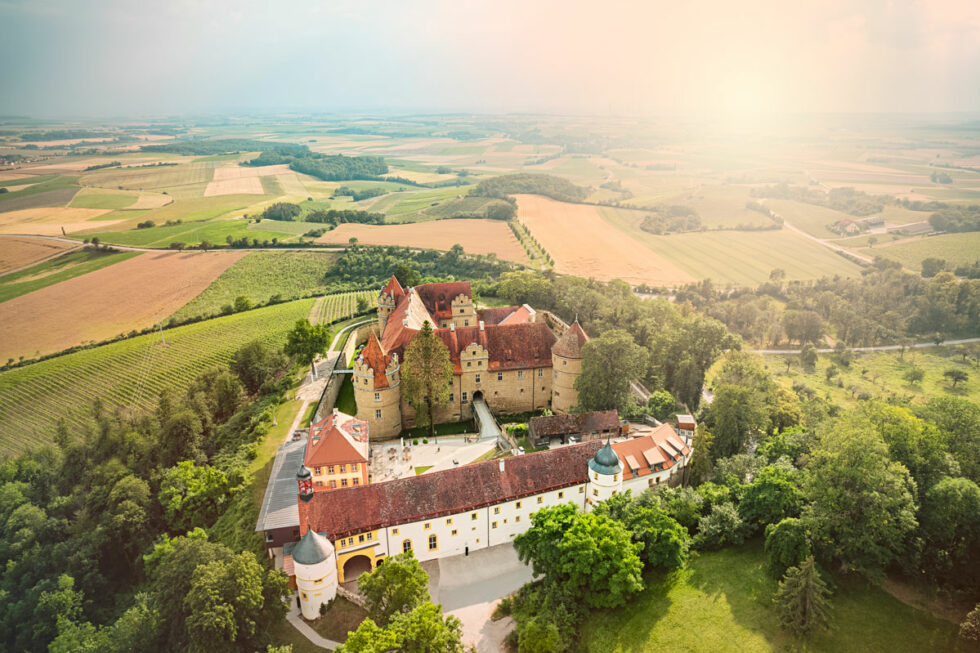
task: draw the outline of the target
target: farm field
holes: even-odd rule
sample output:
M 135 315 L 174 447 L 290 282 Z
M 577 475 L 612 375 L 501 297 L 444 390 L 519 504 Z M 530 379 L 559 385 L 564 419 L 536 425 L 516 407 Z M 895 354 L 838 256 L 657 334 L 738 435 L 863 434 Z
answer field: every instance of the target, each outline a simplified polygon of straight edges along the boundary
M 263 221 L 260 228 L 250 229 L 250 222 L 242 219 L 228 220 L 201 220 L 170 226 L 160 226 L 144 229 L 135 229 L 111 232 L 90 229 L 82 233 L 70 234 L 77 237 L 97 237 L 104 243 L 135 246 L 165 248 L 174 242 L 182 242 L 188 245 L 196 245 L 206 240 L 211 243 L 224 245 L 228 236 L 236 239 L 247 236 L 249 239 L 270 240 L 274 238 L 283 239 L 289 238 L 292 234 L 276 230 L 276 221 Z
M 109 209 L 69 208 L 61 206 L 24 209 L 0 213 L 0 233 L 43 235 L 52 236 L 61 236 L 65 233 L 99 227 L 104 228 L 110 225 L 125 222 L 126 218 L 93 222 L 97 219 L 109 213 Z
M 431 221 L 407 224 L 373 225 L 346 223 L 316 239 L 316 243 L 339 244 L 347 245 L 350 238 L 357 238 L 361 244 L 390 245 L 447 250 L 459 243 L 468 254 L 496 254 L 500 259 L 523 263 L 528 263 L 527 256 L 506 222 L 482 219 L 457 219 L 455 220 Z
M 69 206 L 75 208 L 108 209 L 119 209 L 131 207 L 136 203 L 138 198 L 137 194 L 118 191 L 114 192 L 104 189 L 82 188 L 73 198 Z
M 253 252 L 247 254 L 228 268 L 204 290 L 176 312 L 173 317 L 178 320 L 204 315 L 218 314 L 225 305 L 233 303 L 236 297 L 245 295 L 254 303 L 265 303 L 276 294 L 288 298 L 339 291 L 344 288 L 334 288 L 328 274 L 338 255 L 328 252 Z
M 369 208 L 368 210 L 385 213 L 389 222 L 412 222 L 428 219 L 426 215 L 429 211 L 438 209 L 442 206 L 466 195 L 471 186 L 452 187 L 431 189 L 407 190 L 403 192 L 394 192 L 381 196 L 369 204 L 365 203 Z M 451 217 L 442 215 L 437 217 Z
M 239 252 L 186 253 L 162 252 L 141 254 L 101 269 L 11 299 L 0 305 L 0 332 L 5 333 L 0 348 L 0 360 L 22 356 L 29 357 L 51 353 L 88 342 L 106 339 L 134 329 L 146 328 L 162 320 L 203 290 L 228 267 L 244 255 Z
M 639 229 L 642 212 L 602 207 L 601 215 L 607 223 L 632 236 L 651 250 L 695 278 L 710 278 L 717 282 L 738 285 L 755 285 L 765 282 L 773 269 L 780 268 L 786 271 L 788 279 L 813 279 L 823 276 L 859 274 L 860 267 L 807 238 L 786 229 L 758 231 L 708 231 L 657 236 Z
M 7 237 L 0 240 L 0 274 L 6 273 L 17 268 L 57 255 L 76 246 L 69 243 L 51 240 L 25 237 Z
M 957 641 L 957 625 L 904 604 L 880 589 L 856 578 L 837 578 L 829 617 L 831 629 L 810 635 L 805 642 L 793 638 L 781 629 L 772 606 L 772 598 L 778 586 L 766 570 L 766 559 L 761 542 L 756 540 L 737 547 L 701 553 L 690 561 L 687 568 L 670 574 L 656 573 L 645 577 L 646 589 L 624 607 L 613 611 L 593 613 L 582 626 L 582 649 L 597 653 L 653 652 L 666 650 L 746 653 L 788 650 L 825 651 L 872 651 L 884 653 L 918 653 L 922 651 L 967 651 Z
M 139 252 L 117 252 L 113 253 L 87 248 L 77 251 L 69 252 L 55 258 L 41 262 L 29 267 L 0 277 L 0 303 L 11 299 L 103 268 L 136 256 Z M 0 245 L 6 245 L 7 238 L 0 240 Z M 55 243 L 69 246 L 68 243 Z M 0 306 L 0 314 L 4 308 Z
M 827 239 L 840 238 L 840 235 L 825 227 L 843 219 L 856 219 L 855 217 L 836 210 L 792 200 L 766 198 L 760 202 L 769 207 L 778 215 L 784 218 L 786 222 L 816 237 Z
M 226 166 L 215 168 L 211 179 L 204 191 L 204 197 L 234 194 L 263 194 L 264 190 L 260 178 L 266 176 L 274 176 L 291 172 L 288 165 L 277 165 L 256 167 L 242 166 Z
M 808 372 L 800 367 L 799 356 L 765 356 L 765 360 L 777 381 L 789 389 L 796 382 L 803 382 L 820 396 L 828 395 L 833 402 L 843 406 L 854 407 L 863 402 L 856 397 L 864 393 L 881 400 L 907 400 L 913 404 L 923 404 L 931 397 L 956 396 L 965 398 L 980 404 L 980 370 L 973 361 L 965 362 L 955 346 L 909 350 L 902 356 L 896 351 L 856 353 L 849 367 L 842 366 L 834 355 L 820 354 L 814 371 Z M 953 388 L 942 372 L 956 368 L 967 373 L 970 377 Z M 914 386 L 904 379 L 904 375 L 913 367 L 921 369 L 924 374 L 923 380 Z M 838 369 L 839 374 L 828 383 L 825 370 L 832 364 Z M 791 363 L 788 372 L 786 362 L 788 358 Z
M 64 418 L 70 426 L 83 426 L 90 418 L 92 401 L 100 396 L 107 411 L 153 410 L 161 392 L 166 389 L 181 391 L 199 374 L 213 367 L 226 365 L 237 349 L 254 340 L 261 340 L 273 347 L 282 347 L 288 331 L 298 319 L 307 317 L 314 300 L 306 299 L 254 310 L 165 330 L 166 345 L 160 344 L 160 334 L 153 333 L 58 357 L 0 373 L 0 453 L 17 454 L 29 448 L 51 442 L 58 420 Z
M 368 307 L 376 306 L 377 290 L 372 290 L 330 294 L 320 298 L 319 303 L 314 307 L 316 314 L 310 323 L 319 324 L 328 324 L 335 321 L 352 317 L 357 313 L 357 300 L 362 298 L 368 301 Z
M 670 286 L 694 281 L 693 277 L 676 264 L 657 254 L 618 229 L 612 228 L 603 220 L 596 206 L 566 203 L 535 195 L 514 195 L 518 203 L 518 218 L 552 257 L 557 271 L 601 280 L 620 279 L 634 284 L 645 283 L 659 286 L 666 285 Z M 634 211 L 627 212 L 638 214 L 640 221 L 645 214 Z
M 863 248 L 856 251 L 870 257 L 879 256 L 897 261 L 910 270 L 920 270 L 922 259 L 937 258 L 945 260 L 954 268 L 959 265 L 972 264 L 980 259 L 980 232 L 944 234 L 892 243 L 880 243 L 871 248 Z

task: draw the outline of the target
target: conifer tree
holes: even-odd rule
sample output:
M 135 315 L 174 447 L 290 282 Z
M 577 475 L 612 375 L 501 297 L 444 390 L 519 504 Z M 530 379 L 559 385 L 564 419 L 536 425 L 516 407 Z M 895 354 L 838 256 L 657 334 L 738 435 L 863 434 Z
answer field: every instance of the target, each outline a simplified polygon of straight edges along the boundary
M 453 378 L 453 367 L 448 349 L 439 337 L 434 334 L 431 324 L 425 320 L 420 331 L 405 350 L 405 360 L 402 369 L 402 377 L 403 389 L 410 404 L 416 412 L 416 423 L 421 426 L 428 425 L 430 437 L 434 435 L 433 411 L 435 406 L 447 403 Z
M 804 635 L 816 629 L 825 629 L 828 625 L 829 590 L 817 572 L 813 556 L 809 556 L 797 567 L 792 567 L 788 569 L 775 596 L 775 600 L 781 624 L 798 635 Z

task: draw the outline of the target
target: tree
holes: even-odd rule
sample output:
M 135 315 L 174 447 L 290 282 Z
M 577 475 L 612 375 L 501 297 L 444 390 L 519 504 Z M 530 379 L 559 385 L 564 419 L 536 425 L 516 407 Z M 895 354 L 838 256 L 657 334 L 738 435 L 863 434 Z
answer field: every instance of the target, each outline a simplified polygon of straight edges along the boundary
M 686 487 L 661 489 L 659 495 L 663 505 L 669 515 L 690 531 L 695 528 L 702 514 L 702 510 L 705 502 L 702 496 L 692 488 Z
M 945 477 L 930 488 L 924 495 L 920 515 L 921 525 L 920 532 L 924 540 L 923 553 L 923 567 L 930 575 L 945 586 L 972 588 L 980 587 L 980 498 L 980 487 L 970 479 Z
M 229 484 L 224 472 L 212 466 L 197 466 L 191 461 L 183 461 L 165 471 L 161 482 L 159 498 L 167 521 L 173 530 L 185 531 L 196 526 L 209 526 L 221 513 L 229 492 Z
M 206 459 L 202 450 L 203 425 L 200 418 L 192 410 L 184 408 L 179 410 L 167 418 L 160 431 L 160 454 L 162 465 L 166 467 L 172 466 L 180 460 L 191 460 L 202 462 Z
M 797 341 L 802 345 L 809 343 L 815 344 L 823 337 L 824 327 L 823 319 L 816 311 L 806 310 L 786 310 L 783 315 L 782 324 L 788 339 Z
M 801 349 L 800 358 L 802 366 L 808 370 L 813 370 L 816 364 L 818 357 L 817 349 L 810 343 L 805 343 Z
M 765 467 L 745 490 L 738 507 L 739 514 L 744 521 L 756 527 L 779 522 L 786 518 L 798 516 L 802 507 L 803 499 L 802 493 L 788 472 L 776 467 Z
M 965 620 L 960 624 L 959 637 L 967 641 L 980 642 L 980 602 L 974 608 L 967 616 Z
M 712 451 L 714 436 L 703 424 L 697 424 L 692 442 L 692 450 L 691 459 L 688 466 L 688 471 L 690 475 L 690 483 L 695 486 L 711 476 L 713 466 L 712 459 Z
M 829 622 L 828 618 L 829 606 L 829 590 L 817 571 L 813 556 L 809 556 L 799 566 L 788 569 L 774 598 L 782 626 L 799 635 L 804 635 L 815 630 L 828 628 Z
M 918 385 L 924 378 L 924 372 L 921 368 L 913 366 L 902 376 L 910 385 Z
M 624 330 L 612 329 L 587 342 L 582 349 L 582 372 L 574 383 L 579 399 L 579 407 L 584 410 L 604 410 L 615 409 L 621 411 L 626 407 L 630 398 L 630 383 L 640 378 L 647 366 L 647 351 L 635 343 L 631 335 Z
M 933 397 L 919 413 L 922 418 L 937 426 L 951 454 L 959 465 L 964 476 L 980 484 L 980 406 L 964 397 Z
M 246 295 L 241 295 L 235 298 L 233 307 L 235 312 L 241 312 L 246 311 L 251 309 L 253 305 L 251 301 Z
M 937 428 L 912 414 L 907 408 L 880 404 L 872 404 L 864 411 L 882 437 L 888 447 L 889 456 L 904 465 L 915 480 L 921 497 L 941 477 L 951 472 L 946 445 L 941 434 Z
M 395 614 L 388 627 L 381 628 L 369 617 L 362 622 L 356 631 L 350 633 L 345 643 L 336 649 L 337 653 L 386 653 L 396 650 L 408 653 L 428 653 L 436 651 L 443 653 L 461 653 L 465 650 L 461 641 L 462 625 L 459 619 L 451 615 L 444 618 L 440 606 L 425 600 L 409 612 Z
M 770 426 L 769 412 L 766 403 L 766 396 L 757 389 L 742 385 L 725 385 L 716 389 L 715 398 L 710 407 L 710 418 L 714 439 L 712 447 L 712 455 L 715 460 L 742 452 L 752 439 L 761 437 Z
M 518 625 L 518 653 L 557 653 L 563 650 L 561 634 L 557 625 L 545 614 L 541 614 L 522 621 Z
M 676 408 L 676 402 L 673 396 L 667 390 L 659 390 L 652 393 L 648 399 L 647 406 L 655 420 L 665 421 Z
M 361 296 L 357 298 L 356 307 L 356 312 L 359 314 L 369 311 L 370 305 L 366 297 Z
M 428 425 L 430 438 L 435 435 L 433 414 L 436 406 L 444 404 L 448 401 L 453 379 L 453 367 L 448 349 L 443 341 L 433 332 L 431 324 L 425 320 L 421 329 L 405 350 L 405 360 L 402 366 L 402 391 L 416 412 L 416 423 L 420 426 Z
M 256 340 L 242 347 L 232 355 L 231 364 L 231 369 L 237 376 L 249 394 L 256 394 L 265 382 L 271 380 L 274 375 L 286 365 L 286 359 L 279 353 L 265 346 L 262 341 Z
M 387 558 L 385 563 L 372 572 L 361 575 L 357 582 L 359 590 L 367 602 L 369 615 L 378 625 L 386 626 L 395 615 L 409 612 L 419 605 L 430 599 L 428 588 L 428 576 L 410 551 Z
M 950 380 L 954 389 L 959 382 L 964 382 L 968 380 L 968 373 L 962 370 L 956 369 L 950 369 L 943 372 L 943 376 Z
M 734 505 L 730 503 L 726 503 L 712 506 L 711 511 L 708 515 L 701 517 L 698 523 L 698 533 L 695 539 L 695 543 L 699 548 L 712 549 L 734 544 L 742 544 L 745 534 L 745 525 Z
M 942 259 L 930 257 L 922 260 L 921 265 L 922 270 L 921 273 L 922 277 L 929 279 L 934 277 L 941 272 L 946 269 L 946 261 Z
M 876 575 L 907 550 L 908 541 L 917 526 L 916 517 L 915 484 L 904 465 L 890 460 L 886 443 L 867 417 L 854 416 L 831 424 L 812 453 L 804 483 L 804 493 L 809 501 L 803 509 L 803 519 L 812 537 L 813 547 L 842 562 L 843 567 L 857 570 L 867 575 Z
M 421 281 L 421 276 L 417 270 L 412 266 L 406 263 L 399 263 L 393 273 L 396 278 L 402 287 L 406 287 L 418 285 Z
M 317 378 L 314 362 L 318 355 L 325 353 L 330 341 L 330 333 L 328 328 L 322 325 L 311 325 L 307 319 L 301 318 L 295 323 L 294 327 L 287 336 L 287 341 L 283 351 L 287 355 L 296 357 L 300 364 L 310 365 L 312 378 Z
M 650 568 L 675 569 L 683 567 L 687 560 L 691 542 L 687 529 L 682 526 L 661 507 L 653 502 L 633 499 L 628 491 L 623 494 L 617 494 L 596 506 L 594 514 L 607 516 L 621 523 L 632 535 L 632 540 L 643 544 L 642 557 Z
M 573 503 L 540 510 L 531 516 L 532 525 L 529 530 L 515 538 L 514 545 L 522 562 L 531 563 L 536 575 L 544 575 L 544 582 L 557 588 L 573 599 L 593 608 L 608 608 L 622 606 L 629 597 L 642 589 L 642 563 L 638 555 L 644 545 L 632 542 L 629 532 L 618 522 L 603 515 L 580 512 Z
M 280 571 L 263 569 L 252 552 L 243 552 L 225 560 L 215 560 L 197 566 L 193 572 L 189 590 L 183 601 L 190 646 L 188 650 L 201 652 L 255 650 L 266 640 L 266 629 L 281 619 L 289 609 L 283 598 L 289 593 L 287 577 Z
M 807 531 L 804 522 L 797 518 L 787 518 L 775 523 L 768 525 L 765 530 L 765 550 L 768 556 L 770 572 L 774 578 L 782 578 L 789 568 L 799 566 L 802 561 L 811 554 L 811 550 Z

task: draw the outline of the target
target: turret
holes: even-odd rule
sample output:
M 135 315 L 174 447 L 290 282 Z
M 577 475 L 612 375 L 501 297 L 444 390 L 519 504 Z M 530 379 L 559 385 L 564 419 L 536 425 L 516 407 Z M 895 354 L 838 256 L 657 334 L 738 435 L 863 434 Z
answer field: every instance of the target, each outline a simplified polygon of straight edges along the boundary
M 573 384 L 582 371 L 582 349 L 589 338 L 576 320 L 552 347 L 553 380 L 552 387 L 552 410 L 558 414 L 567 414 L 578 404 L 578 393 Z
M 301 501 L 308 502 L 312 499 L 314 493 L 312 475 L 309 469 L 302 463 L 297 474 L 298 488 L 298 494 Z
M 606 445 L 599 450 L 594 457 L 589 460 L 589 484 L 588 505 L 592 506 L 611 497 L 622 489 L 622 474 L 623 468 L 619 458 L 608 440 Z
M 308 620 L 317 619 L 320 614 L 320 607 L 336 597 L 338 587 L 336 554 L 333 546 L 328 539 L 311 528 L 293 548 L 290 554 L 293 560 L 296 582 L 300 597 L 300 604 L 303 617 Z
M 378 317 L 379 333 L 383 335 L 385 331 L 389 317 L 396 307 L 399 299 L 406 294 L 396 278 L 392 276 L 384 288 L 379 294 L 377 301 L 378 307 Z
M 353 373 L 353 383 L 358 419 L 368 422 L 372 438 L 384 438 L 395 437 L 400 433 L 402 424 L 400 404 L 400 365 L 397 353 L 385 354 L 378 338 L 372 333 L 354 364 Z

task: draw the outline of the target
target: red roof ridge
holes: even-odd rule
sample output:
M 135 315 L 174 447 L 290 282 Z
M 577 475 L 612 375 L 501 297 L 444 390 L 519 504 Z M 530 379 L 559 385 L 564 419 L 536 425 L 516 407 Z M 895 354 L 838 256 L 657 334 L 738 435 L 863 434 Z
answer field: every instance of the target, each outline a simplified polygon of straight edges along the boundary
M 583 345 L 590 339 L 576 319 L 568 329 L 555 344 L 552 351 L 557 355 L 567 358 L 581 358 Z

